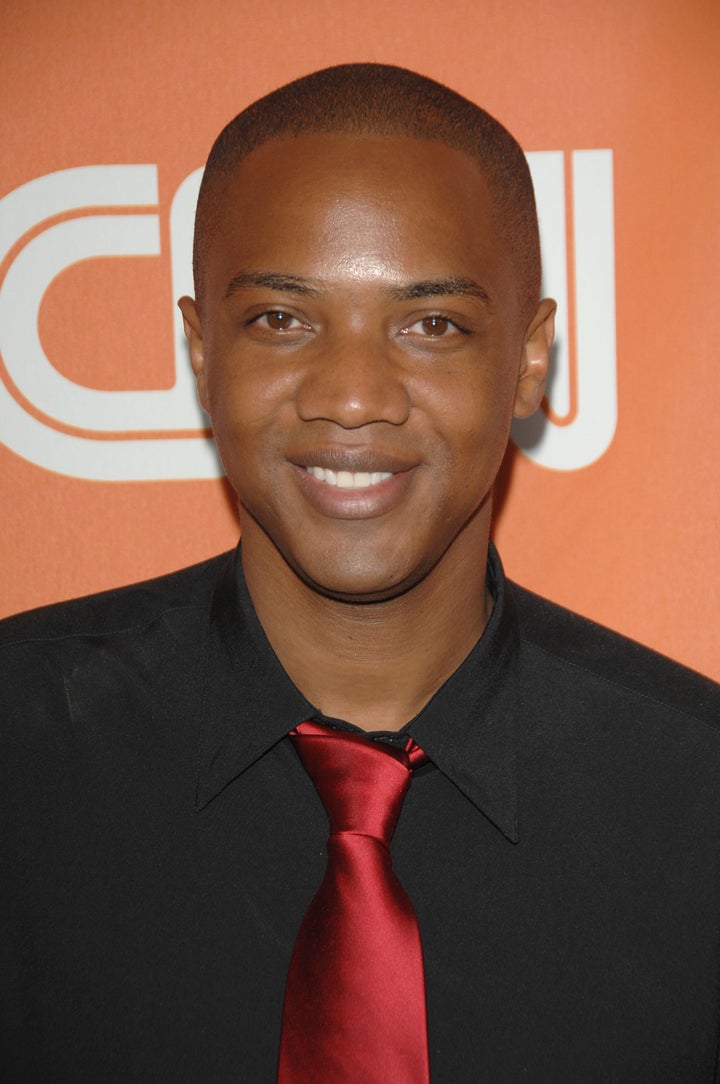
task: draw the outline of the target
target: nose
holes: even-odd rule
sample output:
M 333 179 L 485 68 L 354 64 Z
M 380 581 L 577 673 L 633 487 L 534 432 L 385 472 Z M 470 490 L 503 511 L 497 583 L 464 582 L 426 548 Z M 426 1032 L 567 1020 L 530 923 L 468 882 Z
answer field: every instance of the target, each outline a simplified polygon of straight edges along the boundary
M 410 412 L 410 399 L 405 372 L 392 357 L 390 348 L 363 335 L 351 335 L 325 345 L 322 350 L 316 351 L 305 370 L 297 392 L 297 410 L 303 420 L 323 420 L 335 423 L 346 429 L 354 429 L 377 422 L 401 425 L 407 420 Z

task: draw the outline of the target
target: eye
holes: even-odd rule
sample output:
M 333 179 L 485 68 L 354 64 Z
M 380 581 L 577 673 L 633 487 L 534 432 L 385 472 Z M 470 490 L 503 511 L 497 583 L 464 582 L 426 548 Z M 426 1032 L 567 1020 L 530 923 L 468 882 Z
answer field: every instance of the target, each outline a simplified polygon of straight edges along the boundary
M 255 316 L 248 322 L 248 326 L 253 325 L 267 330 L 279 332 L 299 330 L 305 326 L 298 318 L 282 310 L 269 310 Z
M 450 322 L 446 317 L 436 315 L 425 318 L 418 322 L 421 326 L 424 333 L 433 336 L 440 336 L 446 334 L 450 326 Z
M 440 338 L 457 333 L 468 334 L 469 332 L 447 316 L 440 313 L 435 313 L 422 318 L 409 325 L 403 330 L 403 334 L 417 334 L 427 338 Z

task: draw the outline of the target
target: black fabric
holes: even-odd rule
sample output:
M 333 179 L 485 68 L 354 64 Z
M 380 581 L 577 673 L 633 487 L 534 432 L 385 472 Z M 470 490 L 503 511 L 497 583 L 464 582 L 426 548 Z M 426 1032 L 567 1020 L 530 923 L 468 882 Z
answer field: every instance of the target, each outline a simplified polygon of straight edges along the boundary
M 11 1081 L 106 1082 L 273 1082 L 285 978 L 298 925 L 324 873 L 327 822 L 322 806 L 286 735 L 295 724 L 320 713 L 292 685 L 268 645 L 243 585 L 239 559 L 225 556 L 166 578 L 9 619 L 0 626 L 1 791 L 0 1078 Z M 392 844 L 394 865 L 415 906 L 425 945 L 432 1084 L 716 1082 L 720 988 L 720 697 L 717 685 L 506 582 L 495 553 L 490 554 L 495 604 L 486 632 L 462 666 L 406 728 L 431 758 L 413 779 Z

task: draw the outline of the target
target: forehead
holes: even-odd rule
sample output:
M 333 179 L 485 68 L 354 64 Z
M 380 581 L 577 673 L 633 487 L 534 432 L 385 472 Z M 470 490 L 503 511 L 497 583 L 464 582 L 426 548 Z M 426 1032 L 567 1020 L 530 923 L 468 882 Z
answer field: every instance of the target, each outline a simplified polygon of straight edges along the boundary
M 427 200 L 444 204 L 454 195 L 465 194 L 475 201 L 490 202 L 490 186 L 478 160 L 467 153 L 435 140 L 423 140 L 400 135 L 363 137 L 328 133 L 318 133 L 269 139 L 242 158 L 229 178 L 216 194 L 224 213 L 232 215 L 232 206 L 238 199 L 262 197 L 263 203 L 277 195 L 285 199 L 310 195 L 319 187 L 322 192 L 331 189 L 337 194 L 361 196 L 364 191 L 390 204 L 404 195 L 416 197 L 420 191 Z
M 436 141 L 396 136 L 362 138 L 342 135 L 317 134 L 269 140 L 248 154 L 217 189 L 212 242 L 206 249 L 206 275 L 220 288 L 222 277 L 245 268 L 279 270 L 324 276 L 330 269 L 395 265 L 395 276 L 441 274 L 471 275 L 482 272 L 502 278 L 509 274 L 509 251 L 501 233 L 493 193 L 479 162 L 467 153 Z

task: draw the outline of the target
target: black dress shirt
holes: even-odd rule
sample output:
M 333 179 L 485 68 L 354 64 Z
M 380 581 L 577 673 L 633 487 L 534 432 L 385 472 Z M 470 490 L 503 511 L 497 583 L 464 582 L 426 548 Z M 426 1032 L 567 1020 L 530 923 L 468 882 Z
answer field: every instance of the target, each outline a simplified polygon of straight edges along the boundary
M 2 927 L 0 931 L 0 1079 L 9 1081 L 273 1084 L 285 979 L 297 928 L 323 876 L 328 820 L 286 734 L 294 725 L 319 713 L 291 683 L 268 644 L 243 584 L 239 560 L 225 556 L 162 579 L 12 618 L 0 625 Z M 485 633 L 463 664 L 406 729 L 431 758 L 415 775 L 392 844 L 394 867 L 415 905 L 424 944 L 432 1084 L 501 1084 L 528 1081 L 556 1084 L 710 1084 L 717 1079 L 720 969 L 720 694 L 712 682 L 505 582 L 497 556 L 490 554 L 494 609 Z

